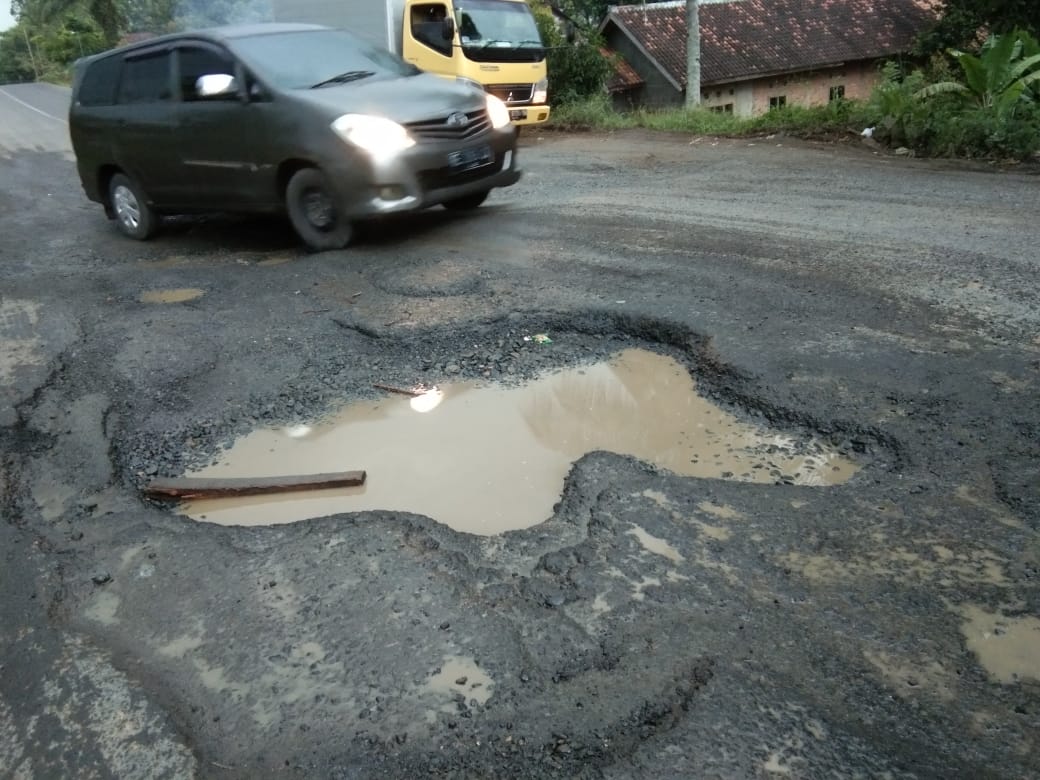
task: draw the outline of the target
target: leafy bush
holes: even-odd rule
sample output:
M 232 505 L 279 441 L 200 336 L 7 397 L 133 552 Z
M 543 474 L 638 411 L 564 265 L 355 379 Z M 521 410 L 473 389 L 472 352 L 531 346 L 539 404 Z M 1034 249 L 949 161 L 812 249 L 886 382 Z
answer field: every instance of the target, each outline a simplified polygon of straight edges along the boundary
M 925 75 L 919 70 L 905 75 L 899 65 L 893 62 L 883 64 L 878 85 L 874 89 L 868 102 L 869 124 L 874 127 L 874 136 L 878 141 L 894 146 L 903 146 L 919 148 L 926 144 L 930 131 L 930 121 L 928 107 L 916 96 L 925 85 Z
M 1008 117 L 1002 117 L 990 110 L 978 107 L 948 106 L 934 114 L 932 132 L 921 150 L 934 156 L 952 156 L 1024 159 L 1040 150 L 1040 106 L 1033 104 Z
M 543 43 L 547 48 L 547 65 L 549 77 L 549 99 L 552 106 L 557 107 L 584 100 L 602 94 L 612 68 L 611 61 L 601 53 L 602 42 L 594 31 L 583 30 L 573 42 L 568 42 L 567 37 L 559 28 L 550 8 L 540 0 L 533 0 L 531 4 Z
M 895 88 L 887 78 L 874 93 L 879 106 L 884 97 L 898 92 L 900 99 L 892 104 L 892 124 L 904 130 L 901 142 L 931 154 L 945 155 L 1025 158 L 1040 150 L 1040 44 L 1027 32 L 1015 30 L 1008 34 L 990 36 L 976 55 L 958 51 L 949 52 L 960 68 L 961 81 L 948 72 L 941 80 L 926 84 L 922 73 L 911 74 Z
M 931 84 L 921 89 L 915 96 L 925 98 L 943 94 L 951 94 L 976 104 L 979 108 L 992 111 L 1002 116 L 1011 115 L 1021 103 L 1033 101 L 1040 81 L 1040 44 L 1030 35 L 1022 30 L 1008 34 L 991 36 L 983 45 L 978 56 L 959 51 L 950 52 L 962 69 L 964 81 L 949 80 Z

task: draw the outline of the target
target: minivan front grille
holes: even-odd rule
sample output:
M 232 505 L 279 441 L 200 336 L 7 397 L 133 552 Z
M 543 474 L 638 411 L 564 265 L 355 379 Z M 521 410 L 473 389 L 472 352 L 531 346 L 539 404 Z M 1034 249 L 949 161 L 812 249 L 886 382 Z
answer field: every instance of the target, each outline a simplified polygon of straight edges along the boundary
M 412 135 L 418 139 L 439 140 L 462 140 L 477 136 L 487 130 L 490 126 L 490 121 L 485 107 L 468 113 L 458 112 L 434 119 L 408 123 L 406 127 Z
M 504 101 L 507 105 L 511 105 L 529 103 L 532 98 L 534 85 L 529 83 L 522 84 L 491 84 L 485 85 L 485 90 Z

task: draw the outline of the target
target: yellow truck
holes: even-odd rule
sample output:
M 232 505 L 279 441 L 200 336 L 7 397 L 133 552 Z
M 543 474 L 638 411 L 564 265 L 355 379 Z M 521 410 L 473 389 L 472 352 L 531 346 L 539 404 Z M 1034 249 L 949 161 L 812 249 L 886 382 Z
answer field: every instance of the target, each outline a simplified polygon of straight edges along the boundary
M 478 86 L 506 102 L 513 123 L 520 126 L 544 123 L 549 117 L 546 53 L 533 16 L 525 0 L 272 0 L 274 21 L 311 23 L 347 29 L 372 43 L 388 49 L 424 71 Z

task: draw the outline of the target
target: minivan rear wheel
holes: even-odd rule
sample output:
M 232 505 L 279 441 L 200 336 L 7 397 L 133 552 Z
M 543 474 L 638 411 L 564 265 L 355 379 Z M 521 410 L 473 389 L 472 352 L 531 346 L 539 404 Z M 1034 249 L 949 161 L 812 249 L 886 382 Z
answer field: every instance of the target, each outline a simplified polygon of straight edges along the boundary
M 155 233 L 159 225 L 159 218 L 148 204 L 143 190 L 133 179 L 122 173 L 116 173 L 109 182 L 109 199 L 118 229 L 127 236 L 139 240 L 147 240 Z
M 286 190 L 286 207 L 290 221 L 295 231 L 309 248 L 316 251 L 342 249 L 348 245 L 353 235 L 352 223 L 341 214 L 325 175 L 317 168 L 302 168 L 291 177 Z

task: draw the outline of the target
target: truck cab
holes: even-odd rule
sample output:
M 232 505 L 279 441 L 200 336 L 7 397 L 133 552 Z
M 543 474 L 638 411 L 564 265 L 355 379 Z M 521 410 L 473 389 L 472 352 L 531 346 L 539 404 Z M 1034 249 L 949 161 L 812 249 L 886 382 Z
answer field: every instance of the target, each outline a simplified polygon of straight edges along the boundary
M 524 0 L 405 0 L 401 29 L 401 57 L 423 70 L 443 76 L 473 82 L 506 103 L 512 121 L 519 126 L 544 123 L 549 117 L 546 54 L 533 16 Z
M 271 0 L 274 19 L 279 22 L 300 22 L 347 29 L 374 44 L 387 49 L 424 71 L 446 78 L 471 83 L 506 102 L 513 123 L 519 126 L 545 123 L 549 116 L 546 52 L 533 15 L 525 0 Z

